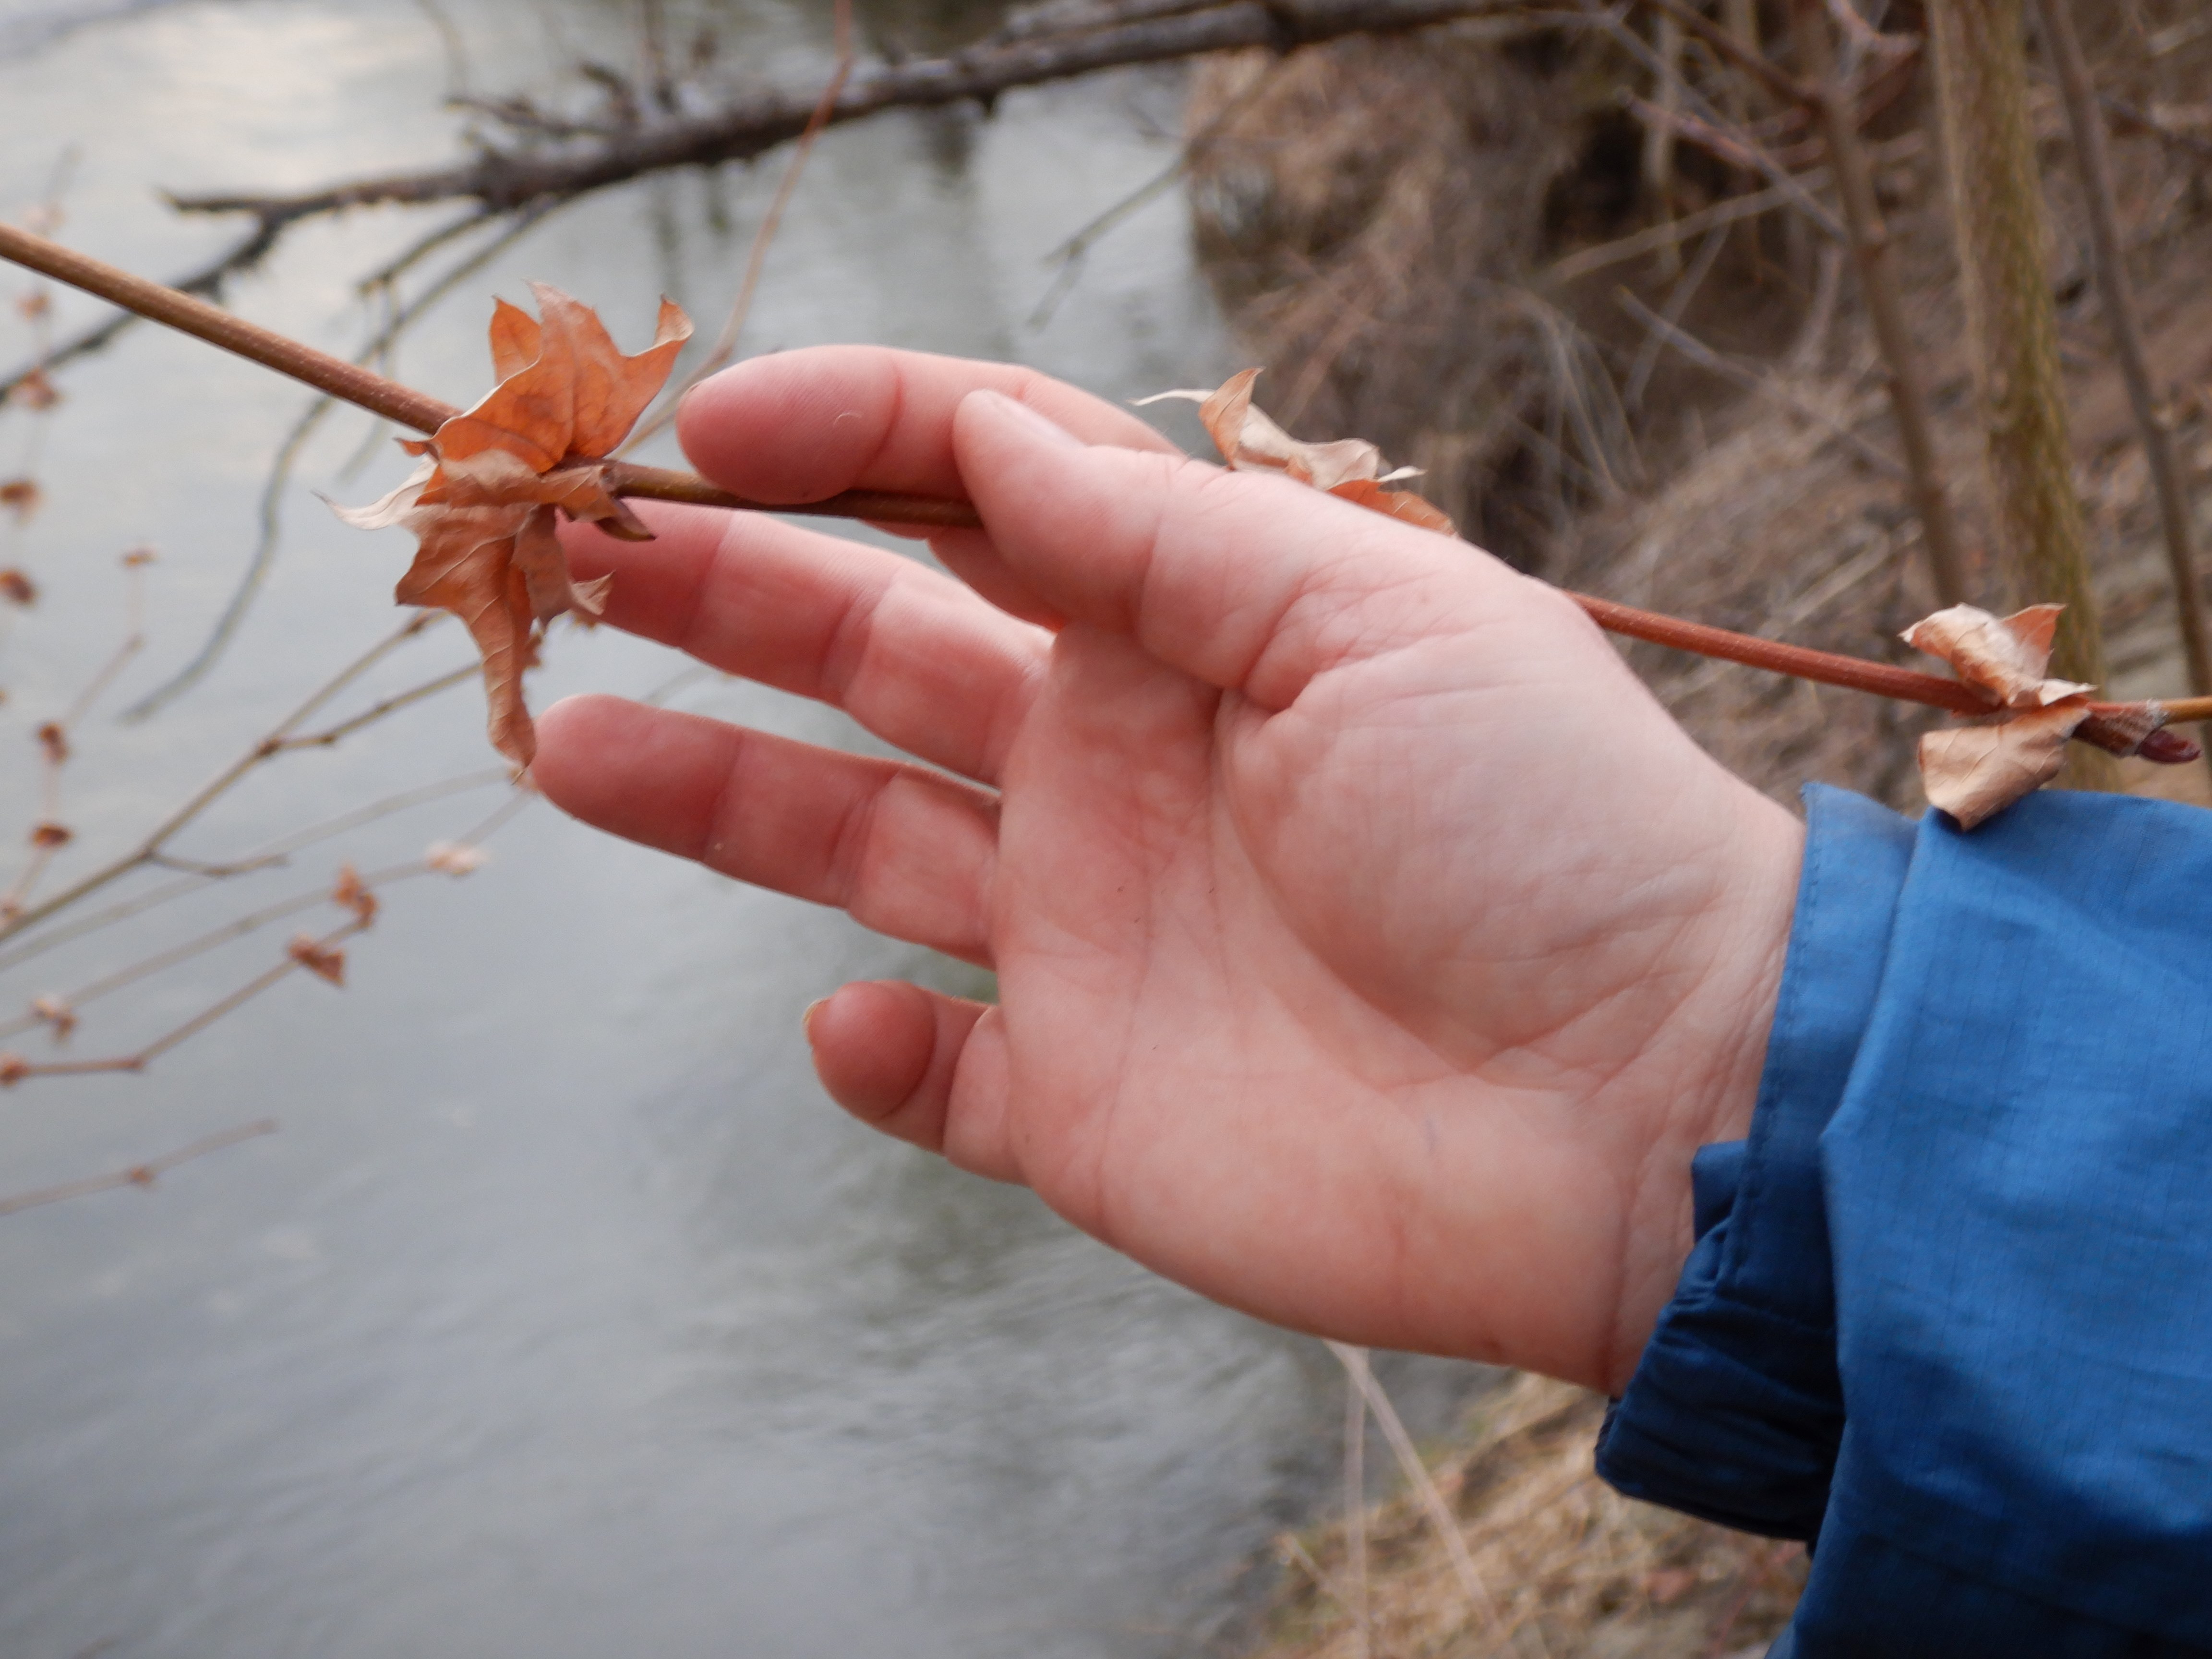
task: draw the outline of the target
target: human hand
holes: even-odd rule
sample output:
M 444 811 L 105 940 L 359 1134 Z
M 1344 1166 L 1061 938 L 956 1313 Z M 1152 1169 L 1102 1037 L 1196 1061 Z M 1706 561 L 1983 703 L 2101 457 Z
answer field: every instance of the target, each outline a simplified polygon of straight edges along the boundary
M 1170 1278 L 1269 1320 L 1360 1343 L 1466 1355 L 1618 1389 L 1632 1367 L 1687 1251 L 1690 1152 L 1747 1125 L 1782 967 L 1802 836 L 1796 822 L 1698 750 L 1570 601 L 1463 543 L 1396 523 L 1285 481 L 1183 459 L 1128 413 L 1025 371 L 871 349 L 835 347 L 761 358 L 716 376 L 686 400 L 678 430 L 702 474 L 753 500 L 804 501 L 858 487 L 972 499 L 988 528 L 932 538 L 951 575 L 765 516 L 639 505 L 659 539 L 629 545 L 580 526 L 566 532 L 579 576 L 615 574 L 606 620 L 766 684 L 836 703 L 918 763 L 848 755 L 605 697 L 570 698 L 541 717 L 536 779 L 553 801 L 586 821 L 996 969 L 1001 1000 L 991 1008 L 898 983 L 849 984 L 811 1012 L 807 1031 L 827 1090 L 861 1119 L 988 1176 L 1026 1182 L 1069 1220 Z

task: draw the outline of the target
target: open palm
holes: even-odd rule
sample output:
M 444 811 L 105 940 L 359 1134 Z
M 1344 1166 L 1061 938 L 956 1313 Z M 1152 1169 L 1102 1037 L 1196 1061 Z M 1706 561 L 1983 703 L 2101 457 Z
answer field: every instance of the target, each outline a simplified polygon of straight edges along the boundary
M 732 369 L 693 394 L 681 423 L 686 449 L 708 477 L 756 500 L 808 501 L 854 487 L 969 496 L 989 527 L 934 539 L 957 581 L 903 558 L 758 517 L 667 508 L 642 546 L 571 532 L 580 575 L 615 572 L 609 620 L 765 683 L 836 702 L 920 764 L 851 756 L 601 697 L 569 700 L 544 717 L 536 776 L 555 801 L 586 820 L 996 969 L 1002 1000 L 991 1009 L 899 984 L 848 986 L 810 1017 L 817 1066 L 832 1095 L 864 1118 L 986 1174 L 1026 1182 L 1069 1219 L 1169 1276 L 1267 1318 L 1352 1340 L 1492 1358 L 1616 1387 L 1633 1363 L 1686 1249 L 1688 1154 L 1748 1119 L 1787 933 L 1800 836 L 1794 820 L 1705 758 L 1652 702 L 1577 609 L 1479 551 L 1285 483 L 1186 461 L 1126 413 L 1025 371 L 858 348 L 795 352 Z

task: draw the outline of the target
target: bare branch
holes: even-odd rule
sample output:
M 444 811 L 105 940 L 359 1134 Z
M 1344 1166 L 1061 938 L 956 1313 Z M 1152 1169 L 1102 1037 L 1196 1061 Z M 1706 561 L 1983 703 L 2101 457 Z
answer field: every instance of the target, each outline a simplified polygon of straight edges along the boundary
M 143 720 L 204 678 L 222 656 L 273 567 L 282 537 L 283 495 L 295 465 L 310 438 L 337 404 L 328 392 L 309 404 L 277 448 L 258 506 L 258 529 L 254 550 L 229 599 L 198 650 L 185 665 L 124 712 L 127 721 Z M 518 240 L 552 210 L 551 204 L 515 215 L 491 238 L 457 262 L 388 319 L 353 359 L 360 367 L 385 356 L 404 330 L 464 279 Z M 417 243 L 415 248 L 368 281 L 387 283 L 415 253 L 447 239 L 448 234 L 493 221 L 495 216 L 479 210 Z
M 179 292 L 210 298 L 216 297 L 229 277 L 252 269 L 270 251 L 282 230 L 281 226 L 261 222 L 253 232 L 209 264 L 178 278 L 169 285 Z M 0 379 L 0 398 L 2 402 L 33 376 L 100 349 L 137 319 L 139 314 L 126 308 L 64 342 L 41 351 L 36 358 Z
M 149 865 L 189 872 L 185 879 L 164 884 L 137 896 L 76 917 L 66 925 L 48 928 L 33 938 L 0 952 L 0 971 L 5 971 L 61 945 L 134 918 L 199 890 L 215 881 L 285 864 L 290 854 L 381 818 L 467 791 L 509 781 L 509 769 L 500 765 L 398 793 L 289 835 L 227 862 L 191 861 L 160 853 L 146 861 Z
M 767 257 L 816 143 L 831 117 L 854 64 L 852 0 L 834 0 L 835 66 L 752 240 L 738 290 L 722 327 L 705 356 L 661 399 L 661 409 L 639 425 L 621 447 L 622 453 L 630 453 L 670 423 L 685 392 L 729 362 L 751 307 Z
M 1835 437 L 1869 465 L 1888 477 L 1903 479 L 1907 470 L 1895 459 L 1817 408 L 1792 394 L 1771 378 L 1735 364 L 1650 307 L 1625 288 L 1615 295 L 1620 304 L 1654 333 L 1691 361 L 1747 391 L 1771 399 Z
M 394 712 L 479 677 L 480 665 L 472 661 L 383 700 L 359 713 L 320 731 L 284 737 L 274 745 L 278 751 L 314 747 L 329 747 L 352 732 L 372 724 Z
M 1966 596 L 1964 557 L 1936 443 L 1920 365 L 1921 358 L 1906 319 L 1889 233 L 1881 214 L 1864 147 L 1859 137 L 1856 112 L 1834 69 L 1829 22 L 1817 0 L 1795 0 L 1793 16 L 1800 57 L 1814 82 L 1816 106 L 1825 128 L 1832 164 L 1869 314 L 1884 361 L 1892 404 L 1935 589 L 1946 605 L 1962 603 Z
M 0 1198 L 0 1216 L 130 1185 L 150 1189 L 160 1176 L 184 1164 L 254 1138 L 277 1133 L 278 1125 L 272 1120 L 264 1120 L 202 1138 L 162 1156 L 111 1173 Z
M 1398 32 L 1516 8 L 1507 0 L 1224 0 L 1198 7 L 1147 5 L 1140 3 L 1105 13 L 1109 20 L 1075 32 L 988 40 L 951 55 L 874 66 L 852 77 L 836 100 L 827 125 L 851 122 L 892 107 L 924 107 L 993 99 L 1007 91 L 1111 69 L 1257 46 L 1283 51 L 1352 33 Z M 289 195 L 228 193 L 179 198 L 176 205 L 188 211 L 248 213 L 278 226 L 353 206 L 473 199 L 495 209 L 512 209 L 544 199 L 569 198 L 664 169 L 749 160 L 803 133 L 813 118 L 816 94 L 765 91 L 738 97 L 709 113 L 647 124 L 596 143 L 549 151 L 492 149 L 454 167 L 355 180 Z
M 1681 0 L 1640 0 L 1644 6 L 1667 18 L 1708 46 L 1723 61 L 1749 75 L 1785 103 L 1808 101 L 1808 94 L 1789 73 L 1746 42 Z

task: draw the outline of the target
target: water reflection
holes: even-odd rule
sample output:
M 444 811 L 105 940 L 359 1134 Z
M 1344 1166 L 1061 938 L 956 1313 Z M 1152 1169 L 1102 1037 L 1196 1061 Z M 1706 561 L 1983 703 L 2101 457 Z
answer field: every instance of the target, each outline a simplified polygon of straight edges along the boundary
M 1106 1659 L 1190 1652 L 1233 1614 L 1254 1553 L 1327 1482 L 1338 1385 L 1318 1349 L 1184 1296 L 1067 1231 L 1025 1194 L 975 1182 L 848 1124 L 818 1100 L 796 1033 L 804 1004 L 847 976 L 953 972 L 817 912 L 594 837 L 540 811 L 520 818 L 465 886 L 396 890 L 343 994 L 289 983 L 137 1079 L 91 1081 L 11 1097 L 0 1147 L 9 1190 L 104 1167 L 265 1112 L 285 1131 L 131 1192 L 0 1222 L 0 1362 L 10 1414 L 0 1449 L 0 1650 L 12 1656 L 283 1656 L 706 1655 Z M 30 200 L 63 144 L 85 146 L 69 234 L 141 270 L 183 270 L 236 232 L 161 214 L 149 187 L 283 186 L 445 158 L 457 127 L 442 106 L 454 38 L 478 88 L 572 88 L 575 61 L 638 62 L 640 12 L 596 0 L 198 0 L 67 31 L 61 7 L 2 1 L 0 207 Z M 1040 256 L 1168 161 L 1177 83 L 1146 74 L 1002 100 L 995 116 L 895 117 L 830 135 L 780 238 L 750 337 L 760 347 L 846 337 L 1022 358 L 1117 397 L 1220 378 L 1228 356 L 1172 200 L 1151 205 L 1099 248 L 1048 327 L 1024 322 L 1049 279 Z M 41 471 L 51 503 L 27 543 L 48 599 L 1 647 L 0 754 L 27 753 L 27 721 L 72 690 L 113 633 L 115 549 L 160 541 L 155 647 L 123 695 L 137 695 L 187 655 L 237 579 L 270 450 L 301 406 L 295 390 L 149 331 L 72 371 Z M 319 434 L 287 496 L 284 552 L 234 653 L 202 688 L 149 726 L 88 729 L 70 784 L 92 841 L 124 836 L 382 629 L 404 548 L 343 531 L 307 491 L 365 499 L 404 465 L 353 420 Z M 398 371 L 450 398 L 481 390 L 486 298 L 542 276 L 596 301 L 629 339 L 665 289 L 708 319 L 725 306 L 776 167 L 642 181 L 553 216 L 409 335 Z M 480 708 L 465 691 L 269 776 L 197 832 L 206 854 L 483 763 Z M 251 315 L 338 349 L 358 337 L 355 280 L 432 222 L 426 215 L 364 214 L 301 229 L 236 297 Z M 662 9 L 667 40 L 719 20 L 721 68 L 797 78 L 822 72 L 826 8 L 761 3 Z M 535 696 L 652 686 L 672 672 L 665 653 L 611 635 L 562 635 Z M 841 717 L 749 687 L 705 682 L 685 706 L 817 741 L 866 745 Z M 344 846 L 362 863 L 412 855 L 456 820 L 448 802 L 381 822 Z M 191 1009 L 269 946 L 263 938 L 146 994 L 144 1021 Z M 880 39 L 927 44 L 976 9 L 883 0 L 866 11 Z M 365 697 L 442 668 L 460 647 L 434 634 Z M 1433 1423 L 1459 1371 L 1391 1374 Z M 7 995 L 101 965 L 89 940 Z M 259 901 L 245 884 L 208 896 L 204 923 Z

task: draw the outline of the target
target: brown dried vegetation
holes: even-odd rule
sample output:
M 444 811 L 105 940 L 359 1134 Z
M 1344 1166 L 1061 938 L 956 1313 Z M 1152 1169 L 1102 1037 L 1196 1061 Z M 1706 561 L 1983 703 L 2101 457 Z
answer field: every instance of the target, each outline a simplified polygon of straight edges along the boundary
M 1297 434 L 1358 433 L 1430 471 L 1418 486 L 1492 550 L 1561 586 L 1765 636 L 1918 666 L 1899 633 L 1936 607 L 1876 343 L 1848 260 L 1790 191 L 1837 219 L 1819 131 L 1692 45 L 1686 61 L 1713 113 L 1765 149 L 1782 181 L 1684 101 L 1666 201 L 1648 188 L 1642 121 L 1664 118 L 1652 60 L 1601 27 L 1495 22 L 1435 31 L 1418 40 L 1352 40 L 1274 63 L 1256 53 L 1213 61 L 1194 79 L 1190 131 L 1242 106 L 1193 165 L 1199 240 L 1270 411 Z M 1699 1659 L 1760 1651 L 1787 1616 L 1803 1566 L 1784 1548 L 1627 1502 L 1599 1485 L 1589 1466 L 1600 1401 L 1527 1378 L 1438 1468 L 1486 1583 L 1513 1603 L 1510 1636 L 1485 1629 L 1455 1582 L 1448 1553 L 1409 1498 L 1284 1546 L 1285 1574 L 1265 1659 L 1534 1655 Z M 2200 548 L 2212 527 L 2212 40 L 2179 0 L 2074 9 L 2112 125 L 2115 197 L 2165 413 L 2189 477 Z M 2031 82 L 2075 459 L 2103 611 L 2111 698 L 2172 695 L 2188 686 L 2144 454 L 2090 278 L 2087 209 L 2048 76 Z M 1863 130 L 1978 602 L 2002 613 L 2045 596 L 2011 591 L 1996 562 L 1933 107 L 1925 70 L 1887 79 Z M 1936 712 L 1631 643 L 1638 672 L 1711 753 L 1781 799 L 1821 779 L 1918 809 L 1914 750 Z M 2204 769 L 2125 762 L 2125 787 L 2203 801 Z M 1369 1536 L 1368 1629 L 1354 1628 L 1352 1540 Z M 1766 7 L 1765 50 L 1790 67 L 1783 9 Z M 1919 31 L 1919 6 L 1889 7 L 1886 28 Z
M 1798 1547 L 1747 1537 L 1619 1496 L 1595 1476 L 1589 1452 L 1605 1404 L 1596 1395 L 1550 1380 L 1524 1376 L 1481 1405 L 1464 1443 L 1431 1468 L 1474 1571 L 1493 1605 L 1490 1616 L 1472 1603 L 1422 1504 L 1408 1495 L 1382 1504 L 1365 1518 L 1367 1630 L 1359 1631 L 1348 1609 L 1358 1601 L 1358 1567 L 1344 1528 L 1278 1540 L 1285 1577 L 1266 1659 L 1456 1659 L 1456 1656 L 1553 1656 L 1553 1659 L 1695 1659 L 1762 1650 L 1786 1620 L 1804 1581 L 1804 1558 Z
M 1428 471 L 1419 487 L 1486 547 L 1561 585 L 1748 632 L 1917 666 L 1898 634 L 1936 606 L 1904 486 L 1879 358 L 1849 270 L 1784 191 L 1708 148 L 1680 146 L 1673 205 L 1690 234 L 1674 237 L 1643 191 L 1639 131 L 1620 90 L 1651 84 L 1649 67 L 1601 28 L 1494 21 L 1457 25 L 1414 40 L 1345 41 L 1275 62 L 1251 53 L 1211 61 L 1194 79 L 1191 130 L 1243 103 L 1193 166 L 1200 241 L 1272 413 L 1296 433 L 1358 433 Z M 2212 258 L 2206 153 L 2184 141 L 2212 91 L 2212 37 L 2171 29 L 2185 9 L 2167 3 L 2076 11 L 2102 91 L 2180 137 L 2115 118 L 2113 162 L 2149 343 L 2198 500 L 2199 539 L 2212 515 L 2212 305 L 2198 275 Z M 2087 276 L 2086 216 L 2055 90 L 2034 87 L 2076 465 L 2097 561 L 2112 678 L 2103 696 L 2169 695 L 2185 687 L 2141 450 Z M 1629 654 L 1652 688 L 1717 757 L 1784 799 L 1808 778 L 1844 783 L 1917 808 L 1914 749 L 1929 712 L 1635 645 Z M 1931 100 L 1923 75 L 1899 80 L 1865 128 L 1980 604 L 2007 611 L 2040 596 L 2008 592 L 1995 564 Z M 1811 198 L 1832 201 L 1818 143 L 1752 92 L 1750 132 L 1790 142 Z M 2202 770 L 2123 762 L 2129 787 L 2201 798 Z M 1624 293 L 1670 325 L 1672 337 L 1623 306 Z M 1892 7 L 1891 29 L 1917 29 L 1917 7 Z M 1675 276 L 1652 250 L 1679 246 Z M 1789 61 L 1774 18 L 1766 49 Z

